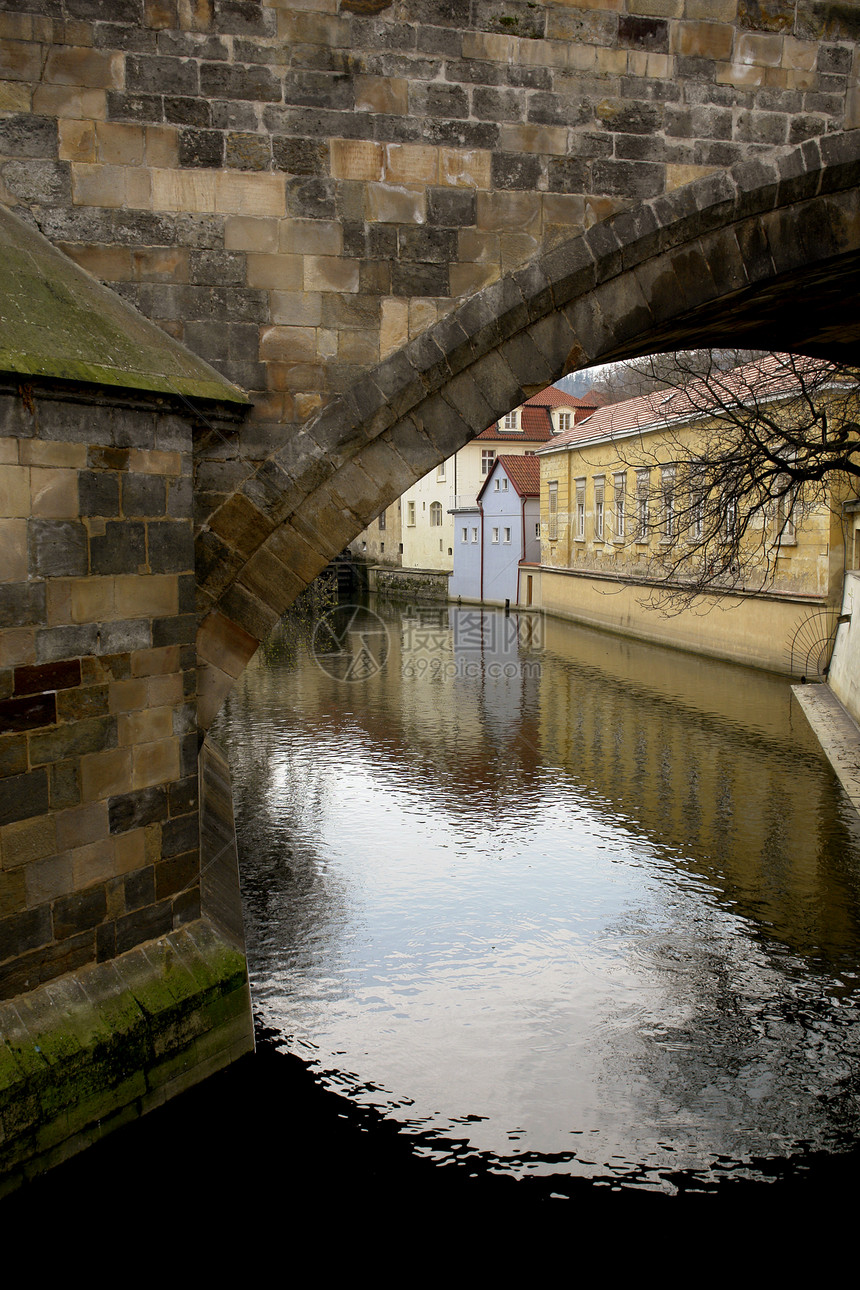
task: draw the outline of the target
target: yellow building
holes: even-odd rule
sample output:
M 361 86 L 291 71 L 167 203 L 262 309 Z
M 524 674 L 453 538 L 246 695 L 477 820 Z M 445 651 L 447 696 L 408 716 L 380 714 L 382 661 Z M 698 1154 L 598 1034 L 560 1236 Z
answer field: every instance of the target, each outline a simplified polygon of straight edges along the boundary
M 856 486 L 846 475 L 831 471 L 812 499 L 788 491 L 761 509 L 744 503 L 757 492 L 734 494 L 728 481 L 738 478 L 727 454 L 725 476 L 710 480 L 702 463 L 720 456 L 737 434 L 734 423 L 748 397 L 766 423 L 790 426 L 802 394 L 807 421 L 812 390 L 821 407 L 846 398 L 846 386 L 823 378 L 821 364 L 773 355 L 719 377 L 719 404 L 710 385 L 683 391 L 665 390 L 600 409 L 541 450 L 541 568 L 536 600 L 546 612 L 623 633 L 777 671 L 814 674 L 835 628 L 845 568 L 853 562 Z M 789 482 L 785 474 L 774 473 L 761 486 L 779 494 Z

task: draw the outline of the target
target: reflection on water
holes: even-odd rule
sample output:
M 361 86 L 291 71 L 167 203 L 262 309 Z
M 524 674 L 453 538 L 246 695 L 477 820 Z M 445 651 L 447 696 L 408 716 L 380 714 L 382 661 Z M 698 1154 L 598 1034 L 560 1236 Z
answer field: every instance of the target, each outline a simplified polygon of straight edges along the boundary
M 378 1106 L 409 1129 L 418 1149 L 442 1159 L 476 1156 L 500 1171 L 611 1179 L 670 1188 L 684 1175 L 706 1181 L 733 1172 L 751 1175 L 794 1153 L 856 1146 L 859 1122 L 855 1020 L 858 989 L 860 826 L 783 680 L 547 620 L 446 607 L 408 611 L 375 604 L 388 632 L 384 650 L 370 616 L 329 632 L 323 667 L 275 639 L 228 702 L 215 732 L 228 749 L 233 769 L 254 998 L 259 1016 L 343 1093 Z

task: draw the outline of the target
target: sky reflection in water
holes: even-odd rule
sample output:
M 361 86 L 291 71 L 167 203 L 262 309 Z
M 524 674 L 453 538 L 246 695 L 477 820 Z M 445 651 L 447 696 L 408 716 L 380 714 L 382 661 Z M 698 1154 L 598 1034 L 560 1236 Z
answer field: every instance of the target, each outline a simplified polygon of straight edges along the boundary
M 783 681 L 551 621 L 529 645 L 511 637 L 501 615 L 439 607 L 411 615 L 377 605 L 391 647 L 383 669 L 348 683 L 323 671 L 306 653 L 287 661 L 275 645 L 229 700 L 215 733 L 228 749 L 233 769 L 253 992 L 258 1015 L 341 1091 L 387 1110 L 443 1159 L 453 1138 L 508 1171 L 614 1177 L 670 1187 L 668 1175 L 687 1168 L 709 1176 L 800 1149 L 839 1150 L 857 1139 L 855 1012 L 858 954 L 858 823 Z

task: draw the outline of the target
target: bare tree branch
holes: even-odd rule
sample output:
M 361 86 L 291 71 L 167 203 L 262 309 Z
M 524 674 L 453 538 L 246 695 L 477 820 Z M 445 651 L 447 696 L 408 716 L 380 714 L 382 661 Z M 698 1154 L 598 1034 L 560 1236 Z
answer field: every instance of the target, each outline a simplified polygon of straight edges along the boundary
M 796 530 L 821 507 L 839 508 L 839 499 L 860 494 L 860 370 L 789 354 L 750 357 L 749 351 L 702 350 L 650 358 L 608 373 L 609 388 L 646 388 L 647 393 L 593 415 L 594 430 L 605 426 L 622 464 L 636 469 L 636 489 L 622 505 L 632 532 L 625 532 L 625 542 L 649 543 L 645 577 L 656 585 L 653 600 L 667 612 L 686 607 L 710 590 L 763 591 L 775 582 L 778 560 L 794 544 Z M 579 424 L 580 439 L 588 436 L 588 421 Z

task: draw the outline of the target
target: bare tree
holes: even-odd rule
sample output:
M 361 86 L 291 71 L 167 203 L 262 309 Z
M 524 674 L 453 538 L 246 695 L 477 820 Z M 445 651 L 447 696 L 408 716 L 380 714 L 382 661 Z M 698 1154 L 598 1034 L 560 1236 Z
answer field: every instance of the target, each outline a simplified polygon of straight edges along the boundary
M 795 541 L 798 528 L 823 507 L 838 513 L 843 499 L 860 495 L 860 371 L 796 355 L 772 354 L 750 360 L 749 352 L 720 350 L 661 355 L 636 365 L 636 378 L 651 382 L 651 392 L 603 412 L 603 422 L 623 464 L 636 469 L 636 489 L 625 501 L 625 539 L 649 545 L 648 576 L 655 584 L 654 600 L 668 611 L 686 606 L 710 590 L 763 590 L 775 581 L 778 559 Z

